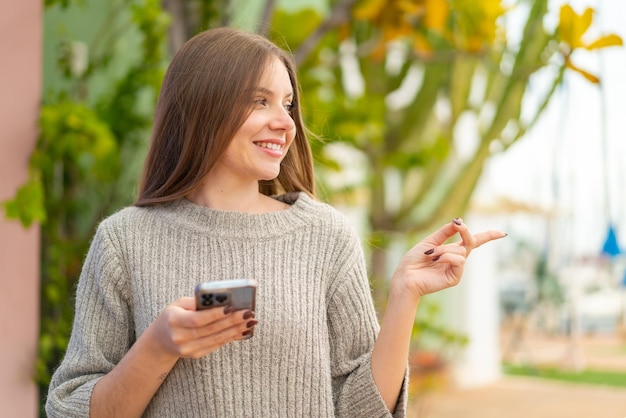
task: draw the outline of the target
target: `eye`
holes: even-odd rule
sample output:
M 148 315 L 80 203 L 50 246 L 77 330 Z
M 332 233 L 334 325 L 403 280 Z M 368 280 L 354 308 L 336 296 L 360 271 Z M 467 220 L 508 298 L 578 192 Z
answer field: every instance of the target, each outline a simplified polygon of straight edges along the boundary
M 260 107 L 266 107 L 268 104 L 268 102 L 266 98 L 262 97 L 258 97 L 254 99 L 254 104 Z
M 295 105 L 292 103 L 288 103 L 284 105 L 285 110 L 286 110 L 290 115 L 295 108 Z

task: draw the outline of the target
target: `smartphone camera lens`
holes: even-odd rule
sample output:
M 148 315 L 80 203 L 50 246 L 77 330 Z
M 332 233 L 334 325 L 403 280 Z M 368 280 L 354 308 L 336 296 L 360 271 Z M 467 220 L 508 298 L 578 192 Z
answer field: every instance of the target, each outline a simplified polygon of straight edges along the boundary
M 208 308 L 214 306 L 214 305 L 219 306 L 224 305 L 228 300 L 228 293 L 205 293 L 200 295 L 200 302 L 201 306 Z

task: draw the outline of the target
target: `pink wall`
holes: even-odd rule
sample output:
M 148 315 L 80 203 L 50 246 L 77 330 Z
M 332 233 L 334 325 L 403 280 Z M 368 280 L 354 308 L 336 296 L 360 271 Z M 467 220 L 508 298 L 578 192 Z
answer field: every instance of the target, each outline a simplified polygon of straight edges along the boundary
M 33 380 L 39 322 L 38 316 L 39 298 L 39 232 L 36 225 L 25 231 L 18 222 L 4 220 L 4 213 L 0 210 L 0 415 L 7 417 L 38 417 L 37 402 L 37 388 Z M 0 0 L 0 202 L 14 195 L 17 187 L 26 179 L 28 159 L 36 140 L 37 132 L 36 126 L 42 82 L 42 0 Z

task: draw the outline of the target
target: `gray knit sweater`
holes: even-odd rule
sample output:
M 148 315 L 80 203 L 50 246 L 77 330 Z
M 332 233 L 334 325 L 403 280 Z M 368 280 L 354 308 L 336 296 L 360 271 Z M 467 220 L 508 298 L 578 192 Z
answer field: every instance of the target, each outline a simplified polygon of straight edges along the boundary
M 108 373 L 167 305 L 182 296 L 192 296 L 195 285 L 204 281 L 252 277 L 258 281 L 256 316 L 259 322 L 251 339 L 231 343 L 200 359 L 179 359 L 143 414 L 148 417 L 379 417 L 390 416 L 372 378 L 370 360 L 378 325 L 371 298 L 362 250 L 357 234 L 338 211 L 301 193 L 292 193 L 278 198 L 292 205 L 288 210 L 259 214 L 221 211 L 198 206 L 184 199 L 150 208 L 128 207 L 104 220 L 98 228 L 85 261 L 77 290 L 75 320 L 67 354 L 52 378 L 46 406 L 48 417 L 87 417 L 92 389 L 99 378 Z M 405 417 L 407 391 L 405 382 L 394 417 Z

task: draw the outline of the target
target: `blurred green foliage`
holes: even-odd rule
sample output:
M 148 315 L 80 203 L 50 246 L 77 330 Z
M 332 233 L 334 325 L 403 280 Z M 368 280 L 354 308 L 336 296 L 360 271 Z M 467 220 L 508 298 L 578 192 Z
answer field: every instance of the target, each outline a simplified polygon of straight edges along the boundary
M 507 374 L 511 375 L 536 377 L 579 384 L 611 386 L 614 387 L 626 387 L 626 380 L 622 371 L 610 370 L 587 369 L 580 371 L 569 371 L 562 368 L 539 365 L 510 365 L 508 364 L 503 367 L 503 371 Z
M 412 350 L 432 351 L 438 353 L 444 359 L 450 360 L 452 352 L 456 349 L 461 348 L 468 344 L 469 340 L 467 336 L 461 333 L 452 330 L 446 325 L 442 319 L 442 308 L 440 304 L 433 301 L 428 300 L 421 303 L 420 311 L 413 325 L 412 340 Z
M 398 241 L 407 246 L 451 219 L 465 214 L 485 163 L 495 153 L 504 152 L 532 128 L 548 105 L 568 69 L 583 75 L 591 82 L 599 82 L 592 75 L 572 64 L 579 49 L 591 50 L 623 44 L 617 35 L 606 35 L 584 42 L 593 21 L 593 9 L 587 9 L 579 15 L 568 5 L 563 5 L 556 19 L 549 19 L 548 0 L 519 0 L 514 5 L 498 0 L 419 0 L 412 2 L 393 0 L 360 0 L 351 2 L 338 2 L 330 17 L 317 17 L 313 11 L 274 14 L 273 28 L 295 52 L 299 61 L 304 97 L 305 118 L 314 132 L 320 132 L 325 140 L 314 148 L 319 161 L 335 161 L 318 168 L 318 172 L 327 200 L 365 208 L 372 252 L 372 284 L 377 302 L 386 300 L 386 279 L 392 272 L 388 249 Z M 350 181 L 338 181 L 337 170 L 345 172 L 357 171 Z M 351 3 L 349 15 L 338 6 Z M 310 39 L 317 36 L 319 41 L 310 49 Z M 319 27 L 332 28 L 320 34 Z M 520 23 L 507 26 L 507 20 Z
M 29 163 L 29 178 L 19 189 L 14 198 L 3 203 L 7 217 L 18 219 L 26 227 L 37 221 L 41 226 L 41 319 L 38 357 L 36 371 L 43 405 L 52 371 L 60 361 L 66 349 L 73 318 L 75 285 L 92 235 L 100 219 L 120 207 L 132 203 L 135 193 L 137 159 L 147 142 L 152 119 L 152 110 L 166 65 L 165 44 L 169 17 L 163 12 L 159 0 L 117 0 L 108 5 L 106 15 L 102 16 L 99 41 L 106 37 L 106 43 L 88 45 L 85 53 L 66 31 L 57 38 L 57 66 L 63 86 L 47 96 L 41 107 L 39 122 L 39 137 Z M 112 76 L 111 64 L 117 43 L 134 30 L 140 41 L 135 51 L 137 57 L 118 76 Z M 66 8 L 87 7 L 84 1 L 45 1 L 46 8 L 62 14 Z M 92 79 L 103 76 L 110 85 L 99 91 L 92 89 Z M 110 21 L 116 21 L 125 27 L 125 31 L 117 31 Z
M 575 51 L 622 44 L 613 34 L 590 41 L 581 40 L 592 23 L 592 11 L 578 15 L 572 8 L 562 7 L 557 26 L 547 26 L 548 0 L 520 0 L 509 10 L 498 0 L 420 0 L 413 2 L 397 0 L 329 1 L 330 11 L 322 13 L 308 8 L 290 12 L 272 8 L 271 22 L 259 22 L 259 28 L 270 28 L 269 37 L 294 53 L 299 64 L 305 121 L 323 140 L 312 140 L 323 199 L 364 208 L 371 252 L 373 290 L 379 306 L 385 298 L 391 245 L 412 243 L 417 236 L 465 212 L 486 160 L 496 152 L 503 152 L 524 135 L 541 116 L 568 68 L 597 83 L 597 78 L 573 64 Z M 51 372 L 64 354 L 72 322 L 74 288 L 93 231 L 100 219 L 120 207 L 132 202 L 138 170 L 149 134 L 152 111 L 167 60 L 168 26 L 190 37 L 199 30 L 229 23 L 236 2 L 203 0 L 173 1 L 180 13 L 166 14 L 158 0 L 118 0 L 97 4 L 107 10 L 98 22 L 99 28 L 92 42 L 77 42 L 67 31 L 59 34 L 55 65 L 62 79 L 51 94 L 46 93 L 40 116 L 40 136 L 30 162 L 29 177 L 12 199 L 3 203 L 7 217 L 18 219 L 26 226 L 41 223 L 41 280 L 42 284 L 41 333 L 37 370 L 41 396 L 45 397 Z M 464 345 L 465 338 L 435 324 L 436 308 L 416 320 L 415 338 L 435 333 L 445 345 Z M 97 3 L 84 0 L 45 0 L 46 12 L 88 8 Z M 547 74 L 547 82 L 536 86 L 534 111 L 525 115 L 521 108 L 537 73 Z M 512 10 L 525 16 L 519 33 L 509 34 L 503 22 Z M 118 66 L 119 44 L 140 40 L 122 67 Z M 339 181 L 335 174 L 354 170 L 358 175 Z

